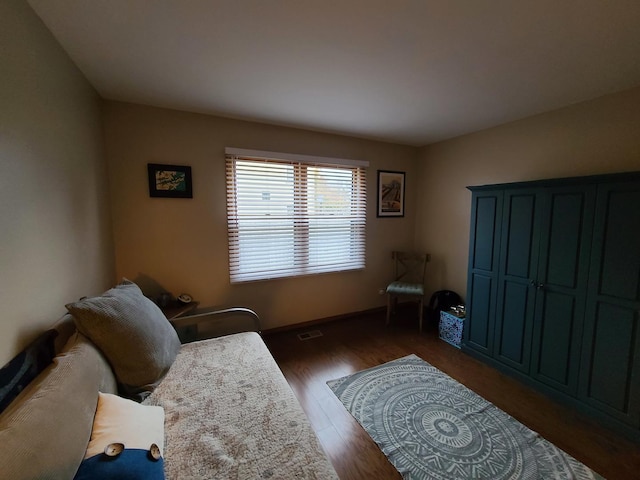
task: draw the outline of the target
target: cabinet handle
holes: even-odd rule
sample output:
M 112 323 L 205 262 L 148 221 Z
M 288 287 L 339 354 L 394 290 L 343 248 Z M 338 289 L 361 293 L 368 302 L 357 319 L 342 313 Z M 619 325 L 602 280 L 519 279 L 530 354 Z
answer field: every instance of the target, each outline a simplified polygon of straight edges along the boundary
M 530 280 L 529 284 L 531 287 L 535 287 L 538 290 L 540 290 L 544 288 L 546 286 L 542 283 L 537 283 L 536 281 L 532 280 Z

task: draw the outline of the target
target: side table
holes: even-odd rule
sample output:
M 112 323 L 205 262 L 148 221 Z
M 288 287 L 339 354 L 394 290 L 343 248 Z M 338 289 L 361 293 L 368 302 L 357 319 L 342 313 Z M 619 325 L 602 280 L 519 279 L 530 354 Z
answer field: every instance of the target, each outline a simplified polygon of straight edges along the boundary
M 193 313 L 198 306 L 200 302 L 193 301 L 186 304 L 179 302 L 174 301 L 165 307 L 161 308 L 162 312 L 164 313 L 168 320 L 172 320 L 188 314 Z
M 186 315 L 193 314 L 196 310 L 200 302 L 193 301 L 187 304 L 175 301 L 164 307 L 160 308 L 172 325 L 174 320 Z M 183 343 L 194 340 L 197 334 L 197 326 L 192 325 L 181 327 L 177 327 L 173 325 L 182 344 Z

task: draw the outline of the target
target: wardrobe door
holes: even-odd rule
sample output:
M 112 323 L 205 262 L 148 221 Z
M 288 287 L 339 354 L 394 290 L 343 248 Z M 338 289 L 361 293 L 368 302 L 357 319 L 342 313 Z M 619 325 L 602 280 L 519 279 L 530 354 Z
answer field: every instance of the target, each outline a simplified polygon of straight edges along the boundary
M 582 332 L 589 270 L 589 261 L 595 197 L 595 186 L 549 187 L 545 192 L 545 208 L 541 223 L 540 252 L 536 282 L 536 304 L 533 331 L 531 376 L 556 389 L 573 395 L 577 393 Z
M 541 189 L 516 189 L 504 191 L 504 199 L 498 283 L 498 293 L 496 315 L 494 357 L 503 363 L 525 373 L 529 372 L 532 327 L 535 303 L 538 255 L 539 251 L 539 229 L 541 214 Z
M 640 193 L 640 181 L 600 185 L 598 189 L 585 322 L 580 379 L 579 395 L 585 402 L 631 425 L 640 426 Z
M 500 232 L 503 196 L 502 191 L 473 192 L 470 237 L 470 245 L 467 296 L 467 316 L 465 320 L 464 337 L 464 346 L 490 356 L 493 351 L 493 339 L 499 258 Z

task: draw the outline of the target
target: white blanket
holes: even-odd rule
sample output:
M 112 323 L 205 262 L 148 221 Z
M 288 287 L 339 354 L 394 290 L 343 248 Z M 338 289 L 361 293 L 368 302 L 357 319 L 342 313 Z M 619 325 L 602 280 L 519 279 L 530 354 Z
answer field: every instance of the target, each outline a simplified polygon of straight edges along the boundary
M 168 479 L 306 479 L 338 479 L 300 405 L 263 341 L 258 334 L 252 332 L 231 335 L 184 345 L 164 380 L 144 403 L 165 407 L 165 472 Z

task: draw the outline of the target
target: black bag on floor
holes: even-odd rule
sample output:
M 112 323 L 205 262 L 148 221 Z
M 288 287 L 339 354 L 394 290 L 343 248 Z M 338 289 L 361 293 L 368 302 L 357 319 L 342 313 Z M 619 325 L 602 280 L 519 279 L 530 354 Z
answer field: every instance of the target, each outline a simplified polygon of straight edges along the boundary
M 452 307 L 461 303 L 461 297 L 455 292 L 448 290 L 441 290 L 433 293 L 430 299 L 429 308 L 431 312 L 434 317 L 438 317 L 440 312 L 448 310 Z

